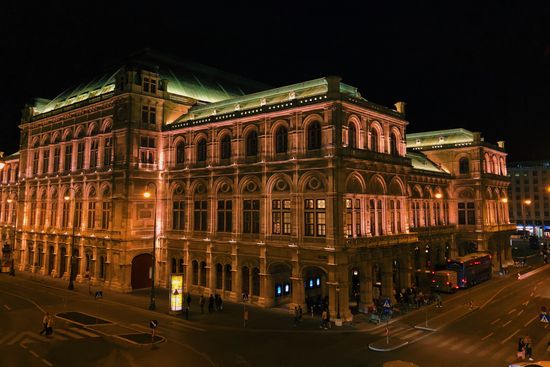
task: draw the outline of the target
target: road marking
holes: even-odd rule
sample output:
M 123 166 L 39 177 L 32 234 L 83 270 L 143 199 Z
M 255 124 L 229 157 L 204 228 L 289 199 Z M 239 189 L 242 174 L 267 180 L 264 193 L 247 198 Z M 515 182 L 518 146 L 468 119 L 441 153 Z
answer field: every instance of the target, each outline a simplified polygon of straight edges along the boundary
M 549 325 L 550 324 L 546 324 L 544 328 L 546 329 Z
M 518 316 L 519 316 L 525 311 L 523 310 L 522 310 L 518 312 Z
M 403 335 L 401 335 L 401 338 L 408 339 L 418 335 L 423 334 L 423 331 L 414 329 L 414 331 L 407 333 Z
M 54 340 L 55 339 L 62 341 L 69 340 L 65 337 L 61 336 L 56 333 L 55 334 L 51 334 L 51 336 Z
M 7 343 L 7 345 L 12 345 L 16 343 L 24 337 L 27 333 L 28 332 L 22 332 L 19 334 L 14 338 Z
M 503 325 L 502 327 L 504 327 L 511 323 L 513 321 L 511 320 L 510 320 L 504 324 Z
M 37 358 L 40 358 L 38 354 L 35 352 L 31 350 L 29 350 L 30 353 Z
M 4 306 L 9 312 L 11 309 L 8 305 L 4 305 Z
M 510 310 L 508 313 L 509 315 L 516 311 L 515 307 L 514 309 Z
M 450 343 L 454 341 L 457 337 L 450 337 L 452 338 L 448 338 L 441 343 L 440 342 L 439 347 L 443 347 Z
M 491 333 L 481 339 L 483 342 L 485 340 L 494 334 L 494 332 L 491 332 Z
M 75 339 L 82 339 L 85 337 L 81 335 L 70 331 L 65 329 L 57 329 L 57 333 L 59 333 L 64 336 Z
M 97 334 L 92 333 L 87 331 L 86 330 L 75 327 L 68 328 L 73 331 L 84 335 L 90 337 L 99 337 L 99 335 Z
M 502 319 L 499 318 L 497 319 L 492 322 L 491 321 L 491 325 L 495 324 L 496 323 Z
M 171 322 L 169 323 L 173 326 L 187 328 L 192 329 L 198 331 L 205 331 L 205 329 L 198 327 L 182 323 L 176 322 Z M 384 331 L 385 333 L 385 330 Z
M 523 306 L 527 306 L 528 305 L 530 301 L 528 299 L 526 302 L 522 303 Z
M 15 331 L 13 331 L 9 333 L 2 338 L 0 338 L 0 345 L 7 340 L 11 338 L 18 332 Z
M 454 351 L 455 350 L 460 349 L 464 343 L 469 343 L 469 340 L 464 339 L 464 340 L 456 342 L 458 343 L 453 343 L 453 344 L 449 349 Z
M 524 327 L 527 327 L 529 324 L 537 319 L 538 319 L 539 316 L 538 315 L 534 317 L 526 323 L 525 322 Z
M 471 343 L 471 345 L 467 348 L 462 351 L 466 354 L 472 353 L 471 352 L 476 349 L 479 345 L 478 343 Z
M 510 340 L 510 339 L 520 331 L 520 329 L 517 329 L 515 332 L 501 342 L 500 344 L 503 344 Z
M 533 297 L 534 293 L 535 292 L 531 292 L 530 297 Z
M 40 359 L 42 360 L 42 362 L 51 367 L 54 365 L 48 361 L 44 359 Z

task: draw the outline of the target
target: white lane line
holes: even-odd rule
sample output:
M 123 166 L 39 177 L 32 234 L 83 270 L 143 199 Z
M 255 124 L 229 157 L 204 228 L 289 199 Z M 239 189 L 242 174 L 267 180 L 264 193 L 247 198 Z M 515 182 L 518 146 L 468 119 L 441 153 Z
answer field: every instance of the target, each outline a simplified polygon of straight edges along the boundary
M 51 337 L 54 339 L 61 340 L 59 341 L 69 340 L 66 337 L 59 335 L 56 333 L 52 334 L 51 333 Z M 57 329 L 56 331 L 58 331 Z
M 179 322 L 170 322 L 170 325 L 178 327 L 192 329 L 198 331 L 205 331 L 205 329 L 199 327 L 193 326 Z M 384 329 L 379 329 L 382 330 Z M 385 334 L 385 329 L 384 332 Z
M 528 305 L 530 301 L 528 299 L 526 302 L 522 303 L 523 306 L 527 306 Z
M 492 322 L 491 321 L 491 325 L 495 324 L 496 323 L 502 319 L 499 318 L 497 319 Z
M 513 321 L 511 320 L 510 320 L 504 324 L 503 325 L 502 327 L 504 327 L 511 323 Z
M 2 305 L 9 311 L 12 309 L 7 305 Z
M 535 292 L 531 292 L 530 297 L 533 297 L 534 293 Z
M 491 332 L 491 333 L 487 335 L 480 340 L 484 341 L 485 340 L 494 334 L 494 332 Z
M 86 330 L 74 327 L 72 327 L 69 329 L 80 334 L 82 334 L 89 337 L 99 337 L 99 335 L 97 334 L 92 333 L 87 331 Z
M 525 310 L 520 310 L 522 311 L 519 311 L 517 315 L 520 316 L 524 311 Z
M 77 339 L 82 339 L 85 337 L 81 335 L 70 331 L 65 329 L 56 329 L 57 333 L 62 334 L 60 335 L 66 336 L 70 338 Z
M 54 365 L 48 361 L 44 359 L 40 359 L 42 360 L 42 362 L 51 367 Z
M 539 315 L 535 316 L 530 320 L 528 322 L 524 324 L 524 327 L 527 327 L 529 324 L 537 319 L 538 319 L 539 316 L 537 316 Z
M 520 331 L 520 329 L 517 329 L 515 332 L 501 342 L 500 344 L 503 344 L 510 340 L 510 339 Z
M 478 343 L 471 343 L 471 345 L 467 348 L 463 350 L 463 353 L 468 354 L 470 353 L 480 346 Z
M 548 328 L 549 324 L 546 324 L 544 328 L 546 328 L 544 329 Z
M 511 310 L 508 312 L 509 315 L 515 312 L 517 310 L 515 308 Z
M 38 354 L 31 350 L 29 350 L 30 353 L 37 358 L 40 358 Z

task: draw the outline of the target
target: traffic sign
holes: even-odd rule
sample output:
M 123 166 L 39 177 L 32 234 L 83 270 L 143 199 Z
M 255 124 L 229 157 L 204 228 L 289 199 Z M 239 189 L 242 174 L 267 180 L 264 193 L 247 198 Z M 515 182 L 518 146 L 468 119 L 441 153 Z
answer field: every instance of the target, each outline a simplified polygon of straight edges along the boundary
M 540 322 L 545 323 L 550 323 L 549 315 L 542 313 L 540 316 Z
M 150 328 L 152 329 L 156 329 L 158 325 L 158 321 L 156 320 L 151 320 L 150 323 Z
M 386 308 L 391 308 L 391 306 L 389 300 L 390 299 L 386 299 L 384 302 L 383 307 Z

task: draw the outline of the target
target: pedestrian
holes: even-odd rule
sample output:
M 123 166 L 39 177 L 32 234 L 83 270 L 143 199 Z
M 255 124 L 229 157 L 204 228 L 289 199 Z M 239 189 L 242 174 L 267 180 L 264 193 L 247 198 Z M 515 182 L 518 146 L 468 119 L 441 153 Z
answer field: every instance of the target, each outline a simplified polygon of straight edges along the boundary
M 48 320 L 50 315 L 49 314 L 47 311 L 42 320 L 43 325 L 43 329 L 41 330 L 39 334 L 41 335 L 45 334 L 47 335 Z
M 298 308 L 298 322 L 301 323 L 303 312 L 301 305 L 299 305 Z
M 323 309 L 321 317 L 321 324 L 320 328 L 322 328 L 326 330 L 327 328 L 326 321 L 327 323 L 327 310 L 325 309 Z
M 535 360 L 532 358 L 532 340 L 530 336 L 528 335 L 524 337 L 525 349 L 525 354 L 526 358 L 530 361 L 531 361 Z
M 190 293 L 189 292 L 186 298 L 187 306 L 189 309 L 192 300 L 191 297 Z
M 219 311 L 222 311 L 223 309 L 223 301 L 221 295 L 218 295 L 218 305 Z
M 523 337 L 520 337 L 518 341 L 517 352 L 517 358 L 523 360 L 525 359 L 525 345 Z
M 52 335 L 53 333 L 53 331 L 54 319 L 52 315 L 48 315 L 47 324 L 46 336 Z
M 214 308 L 214 298 L 212 294 L 209 297 L 208 311 L 210 314 L 213 310 Z
M 294 308 L 294 325 L 292 326 L 296 327 L 298 323 L 298 308 L 296 305 Z
M 199 301 L 201 312 L 201 314 L 204 314 L 204 305 L 205 303 L 204 296 L 201 294 Z
M 436 307 L 440 308 L 443 307 L 442 304 L 442 298 L 440 294 L 441 293 L 437 293 L 435 294 L 436 300 Z

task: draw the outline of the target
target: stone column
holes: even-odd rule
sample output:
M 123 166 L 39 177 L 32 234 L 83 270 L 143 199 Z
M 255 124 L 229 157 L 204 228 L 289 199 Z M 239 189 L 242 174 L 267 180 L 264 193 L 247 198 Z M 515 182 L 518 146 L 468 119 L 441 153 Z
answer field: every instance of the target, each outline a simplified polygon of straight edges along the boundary
M 238 255 L 238 245 L 236 244 L 232 244 L 231 254 L 232 262 L 231 266 L 232 276 L 232 292 L 230 296 L 232 300 L 238 302 L 241 300 L 242 290 L 242 285 L 241 274 L 240 263 Z
M 393 273 L 391 257 L 387 256 L 390 254 L 384 254 L 387 255 L 383 259 L 381 265 L 382 277 L 382 281 L 381 296 L 385 298 L 390 298 L 391 302 L 395 304 L 395 299 L 393 295 L 393 291 L 394 287 L 393 282 Z
M 273 301 L 273 296 L 269 292 L 268 284 L 269 282 L 269 277 L 267 263 L 267 250 L 266 246 L 262 246 L 260 249 L 259 264 L 260 262 L 259 272 L 260 281 L 259 292 L 259 298 L 258 303 L 264 307 L 268 307 L 272 305 Z
M 303 281 L 302 274 L 300 270 L 300 261 L 299 250 L 297 249 L 292 252 L 292 271 L 290 279 L 292 283 L 292 304 L 290 305 L 292 308 L 295 306 L 301 305 L 306 314 L 308 312 L 307 307 L 305 300 L 305 293 Z
M 213 246 L 210 242 L 206 248 L 206 272 L 207 270 L 206 279 L 206 287 L 208 288 L 208 292 L 204 292 L 210 294 L 215 292 L 216 287 L 215 280 L 215 266 L 213 263 L 213 257 L 212 252 Z

